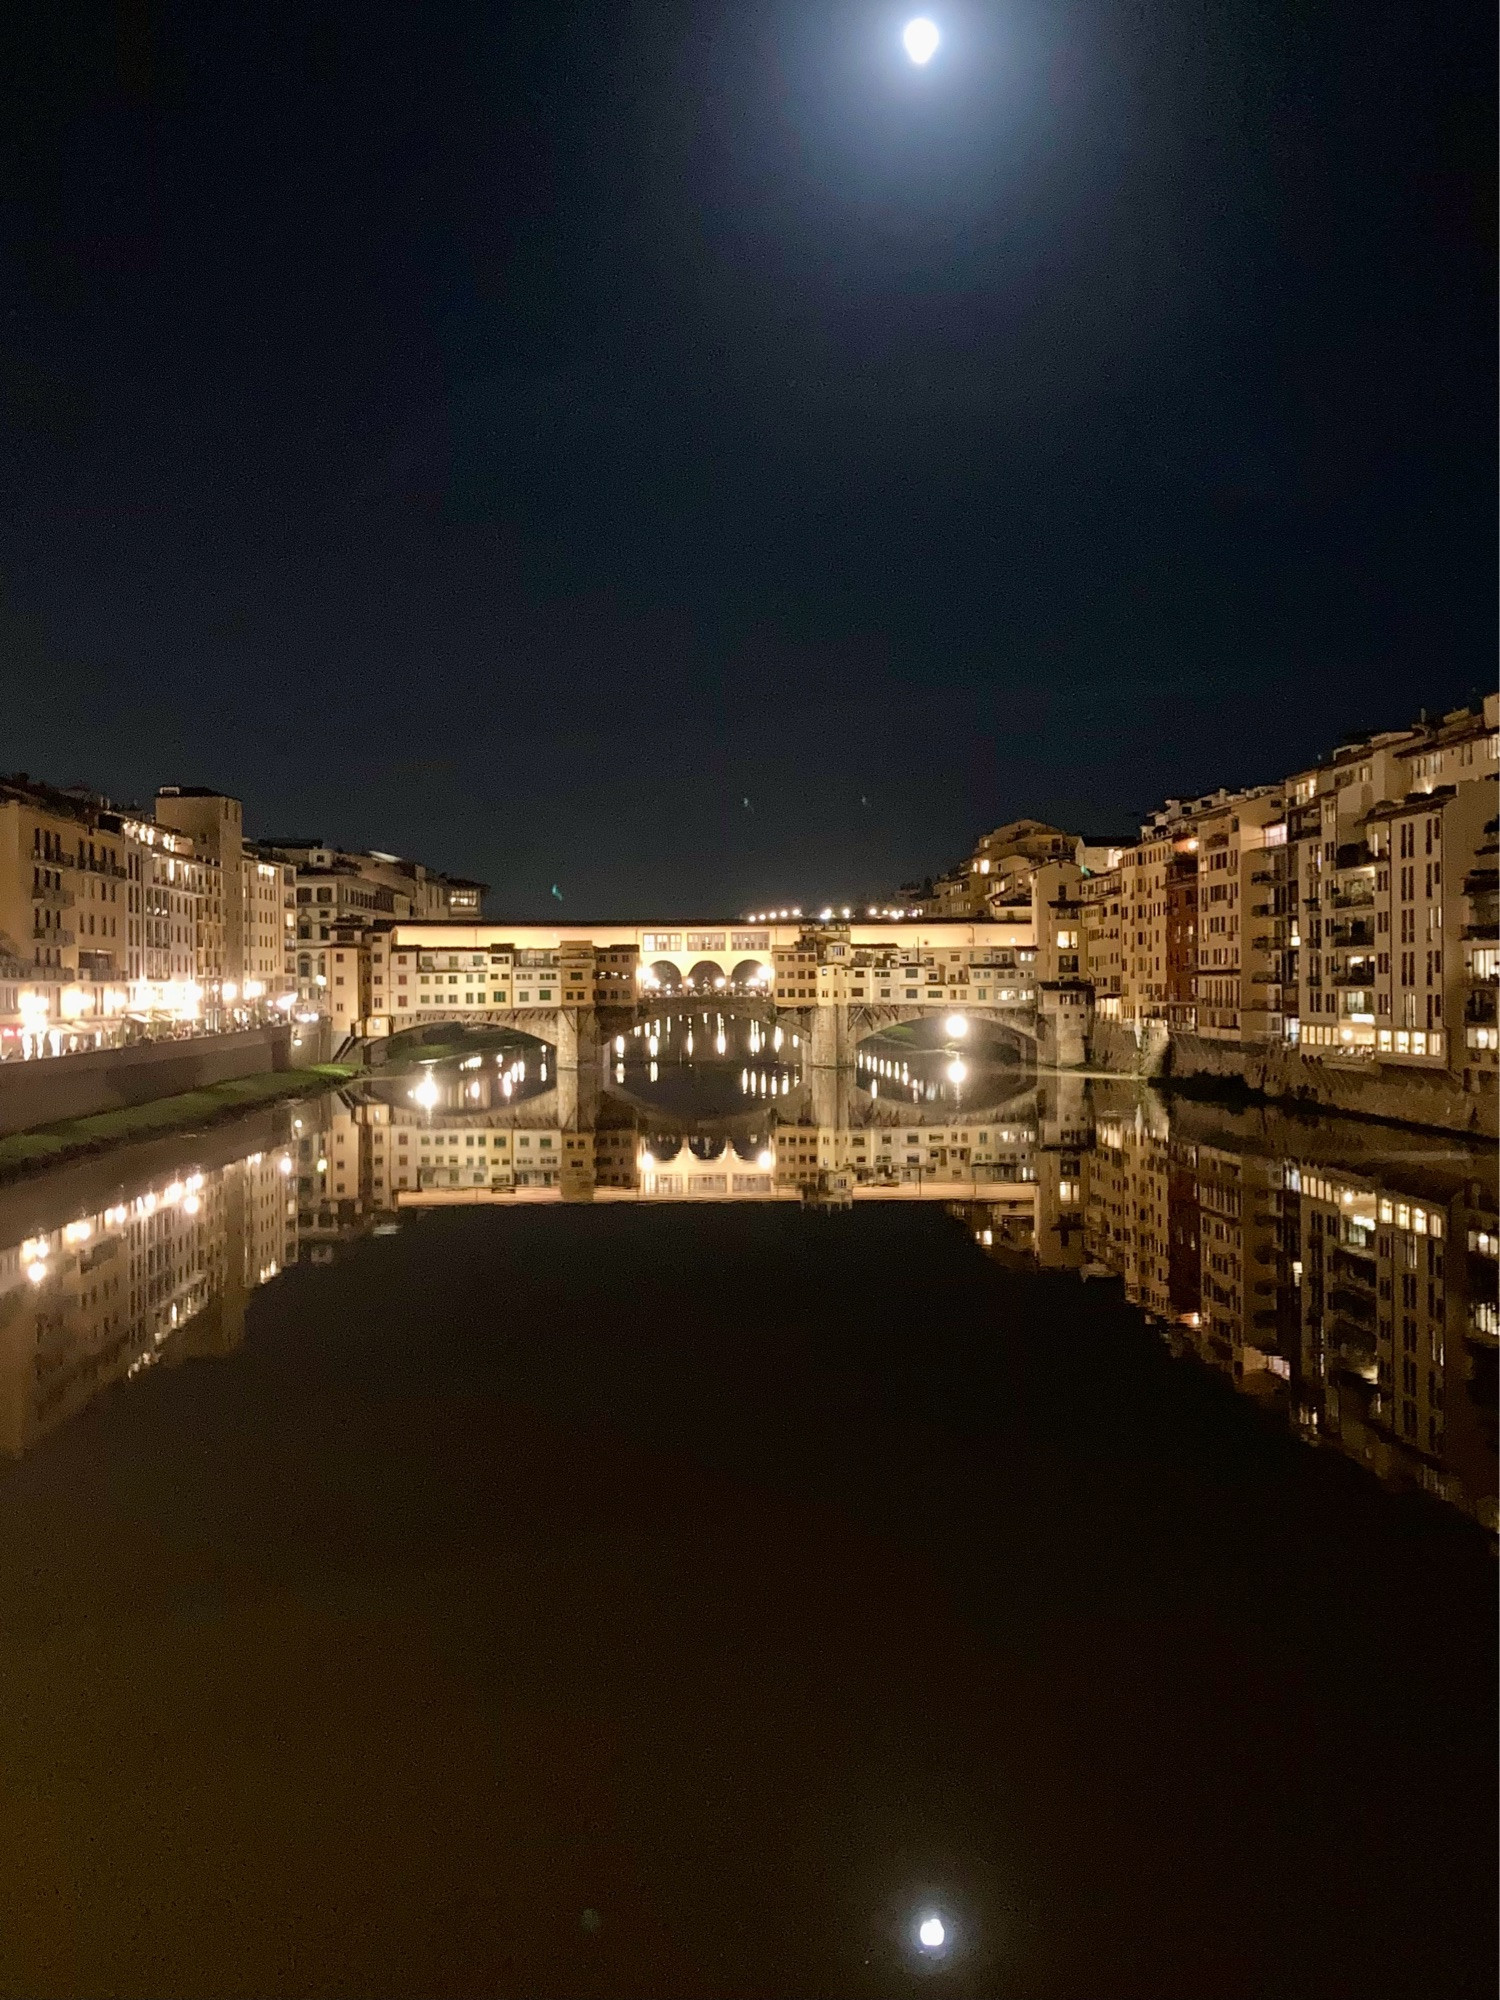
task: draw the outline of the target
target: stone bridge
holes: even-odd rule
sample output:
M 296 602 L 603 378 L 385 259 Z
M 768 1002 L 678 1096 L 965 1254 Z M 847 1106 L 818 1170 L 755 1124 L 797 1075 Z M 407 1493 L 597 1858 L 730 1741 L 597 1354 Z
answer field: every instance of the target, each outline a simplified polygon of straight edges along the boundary
M 1007 922 L 687 923 L 668 925 L 399 924 L 364 939 L 357 999 L 335 1000 L 335 1032 L 347 1048 L 419 1027 L 486 1026 L 511 1028 L 552 1046 L 559 1068 L 591 1067 L 599 1060 L 612 1014 L 690 1003 L 749 1004 L 798 1023 L 808 1039 L 810 1067 L 854 1067 L 860 1043 L 900 1024 L 954 1015 L 995 1030 L 1025 1060 L 1066 1065 L 1082 1060 L 1077 1031 L 1086 1026 L 1084 994 L 1036 986 L 1034 932 L 1029 914 Z

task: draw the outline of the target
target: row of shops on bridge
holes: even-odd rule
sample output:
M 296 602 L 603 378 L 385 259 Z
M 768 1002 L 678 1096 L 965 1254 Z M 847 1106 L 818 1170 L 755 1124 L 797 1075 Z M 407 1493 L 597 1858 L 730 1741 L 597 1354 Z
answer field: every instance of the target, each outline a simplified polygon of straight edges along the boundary
M 770 926 L 598 926 L 578 935 L 539 926 L 396 924 L 344 928 L 330 940 L 319 1007 L 330 1019 L 335 1039 L 383 1037 L 413 1027 L 518 1012 L 561 1009 L 630 1010 L 666 1002 L 764 1004 L 783 1010 L 824 1006 L 1032 1008 L 1039 980 L 1057 972 L 1029 914 L 1013 922 L 847 924 L 812 921 Z

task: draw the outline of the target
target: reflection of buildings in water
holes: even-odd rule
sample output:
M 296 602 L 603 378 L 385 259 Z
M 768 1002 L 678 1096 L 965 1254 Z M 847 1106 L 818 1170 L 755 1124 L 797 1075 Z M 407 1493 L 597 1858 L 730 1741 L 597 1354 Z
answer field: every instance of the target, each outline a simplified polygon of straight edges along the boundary
M 1337 1436 L 1344 1448 L 1384 1476 L 1405 1475 L 1454 1502 L 1478 1495 L 1478 1512 L 1494 1527 L 1493 1333 L 1487 1341 L 1482 1324 L 1496 1292 L 1494 1254 L 1471 1256 L 1469 1241 L 1494 1236 L 1494 1199 L 1477 1209 L 1478 1183 L 1447 1200 L 1327 1168 L 1287 1162 L 1283 1199 L 1300 1210 L 1300 1250 L 1301 1420 L 1313 1431 Z
M 1495 1205 L 1492 1190 L 1469 1178 L 1478 1162 L 1369 1127 L 1337 1127 L 1338 1149 L 1368 1148 L 1368 1160 L 1355 1165 L 1321 1162 L 1333 1130 L 1263 1114 L 1243 1119 L 1183 1106 L 1168 1126 L 1163 1108 L 1150 1100 L 1098 1118 L 1095 1149 L 1086 1157 L 1086 1252 L 1092 1266 L 1121 1276 L 1128 1296 L 1164 1328 L 1170 1344 L 1223 1372 L 1238 1387 L 1282 1407 L 1305 1439 L 1333 1443 L 1384 1478 L 1408 1480 L 1495 1525 Z
M 1135 1108 L 1135 1117 L 1100 1118 L 1095 1128 L 1094 1146 L 1088 1157 L 1084 1210 L 1086 1250 L 1090 1259 L 1123 1277 L 1130 1299 L 1166 1317 L 1170 1295 L 1169 1142 L 1165 1112 L 1149 1118 L 1145 1106 Z
M 1079 1078 L 1038 1078 L 1008 1104 L 965 1118 L 944 1107 L 872 1102 L 845 1073 L 827 1073 L 776 1105 L 689 1126 L 611 1092 L 596 1099 L 587 1128 L 563 1125 L 555 1092 L 515 1106 L 464 1108 L 460 1095 L 426 1110 L 401 1097 L 325 1100 L 320 1130 L 297 1137 L 303 1243 L 329 1246 L 403 1210 L 470 1202 L 601 1201 L 947 1201 L 997 1261 L 1123 1278 L 1127 1296 L 1161 1326 L 1170 1344 L 1286 1414 L 1306 1439 L 1333 1443 L 1386 1478 L 1407 1478 L 1495 1525 L 1496 1216 L 1493 1195 L 1465 1177 L 1467 1159 L 1412 1140 L 1400 1164 L 1385 1167 L 1393 1136 L 1379 1127 L 1299 1125 L 1273 1114 L 1235 1115 L 1164 1103 L 1122 1085 L 1089 1090 Z M 1364 1165 L 1318 1164 L 1318 1151 L 1369 1149 Z
M 283 1149 L 256 1153 L 219 1167 L 182 1170 L 0 1250 L 0 1450 L 14 1457 L 84 1407 L 102 1388 L 157 1361 L 231 1352 L 241 1342 L 248 1295 L 297 1257 L 295 1206 L 288 1191 L 290 1155 Z

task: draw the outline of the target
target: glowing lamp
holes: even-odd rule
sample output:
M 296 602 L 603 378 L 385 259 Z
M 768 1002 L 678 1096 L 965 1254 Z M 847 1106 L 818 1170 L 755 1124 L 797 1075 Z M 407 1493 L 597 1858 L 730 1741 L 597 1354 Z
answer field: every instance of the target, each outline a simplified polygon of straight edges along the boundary
M 920 67 L 929 63 L 936 52 L 940 42 L 939 30 L 933 21 L 925 17 L 918 17 L 909 22 L 903 30 L 902 40 L 907 54 L 912 63 Z

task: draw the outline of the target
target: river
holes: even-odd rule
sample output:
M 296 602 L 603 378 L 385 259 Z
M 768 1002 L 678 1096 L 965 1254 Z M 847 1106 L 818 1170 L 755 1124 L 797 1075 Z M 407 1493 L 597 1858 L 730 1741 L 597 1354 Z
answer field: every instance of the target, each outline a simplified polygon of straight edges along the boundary
M 1496 1208 L 1491 1160 L 1434 1134 L 1165 1100 L 1123 1082 L 1032 1073 L 979 1048 L 892 1035 L 845 1072 L 812 1071 L 794 1037 L 749 1018 L 703 1012 L 638 1024 L 582 1079 L 514 1040 L 0 1189 L 0 1992 L 21 1994 L 1008 1995 L 1099 2000 L 1491 1993 L 1494 1981 Z

